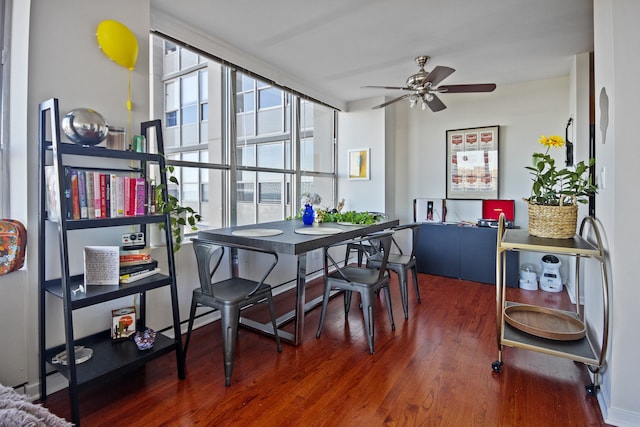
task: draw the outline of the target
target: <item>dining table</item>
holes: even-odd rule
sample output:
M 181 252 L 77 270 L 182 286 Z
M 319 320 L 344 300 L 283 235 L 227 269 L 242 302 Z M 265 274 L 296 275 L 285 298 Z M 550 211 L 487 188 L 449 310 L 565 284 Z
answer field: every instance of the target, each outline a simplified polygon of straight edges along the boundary
M 330 246 L 337 243 L 391 228 L 399 224 L 399 220 L 386 218 L 371 224 L 359 224 L 328 222 L 323 222 L 306 225 L 300 220 L 294 219 L 214 229 L 199 230 L 197 238 L 222 246 L 227 245 L 237 245 L 273 251 L 279 254 L 292 255 L 297 259 L 295 295 L 295 303 L 293 308 L 276 319 L 278 334 L 282 340 L 294 345 L 301 344 L 304 332 L 304 321 L 305 313 L 322 303 L 322 295 L 306 302 L 307 254 L 312 251 Z M 263 323 L 241 316 L 240 321 L 241 326 L 269 335 L 275 334 L 271 323 Z M 280 329 L 284 325 L 293 320 L 295 323 L 293 333 Z M 237 255 L 232 252 L 230 261 L 237 264 Z M 237 270 L 232 264 L 232 272 L 237 275 Z

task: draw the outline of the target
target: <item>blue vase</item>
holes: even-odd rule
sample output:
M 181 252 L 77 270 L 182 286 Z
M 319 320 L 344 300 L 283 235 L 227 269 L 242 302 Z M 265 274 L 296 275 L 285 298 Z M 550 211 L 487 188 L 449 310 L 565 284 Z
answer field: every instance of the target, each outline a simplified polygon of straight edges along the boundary
M 311 205 L 309 204 L 305 204 L 305 207 L 302 214 L 302 220 L 305 225 L 312 225 L 314 221 L 314 211 Z

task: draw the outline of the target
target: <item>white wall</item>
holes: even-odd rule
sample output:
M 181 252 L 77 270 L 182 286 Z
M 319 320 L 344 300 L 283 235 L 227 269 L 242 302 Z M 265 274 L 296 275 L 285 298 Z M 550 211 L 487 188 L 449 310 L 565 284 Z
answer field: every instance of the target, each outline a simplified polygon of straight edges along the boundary
M 338 191 L 337 200 L 345 199 L 344 210 L 369 211 L 385 212 L 386 195 L 384 190 L 386 173 L 386 151 L 385 138 L 386 126 L 384 109 L 371 110 L 371 107 L 383 101 L 377 98 L 349 105 L 349 112 L 340 113 L 338 124 L 339 141 L 338 146 Z M 370 180 L 348 180 L 348 164 L 347 153 L 349 149 L 370 148 Z
M 605 421 L 622 426 L 640 425 L 640 400 L 637 386 L 640 382 L 640 370 L 637 365 L 640 358 L 640 331 L 638 327 L 638 304 L 640 297 L 635 260 L 640 234 L 636 216 L 640 210 L 636 177 L 640 155 L 640 146 L 637 142 L 637 126 L 639 111 L 640 84 L 636 71 L 640 65 L 640 29 L 637 25 L 637 18 L 640 14 L 640 3 L 635 0 L 594 0 L 594 12 L 596 131 L 597 167 L 601 182 L 601 189 L 597 198 L 598 218 L 606 232 L 606 248 L 611 264 L 610 276 L 611 310 L 611 338 L 608 367 L 604 374 L 604 392 L 600 397 L 607 409 Z M 603 114 L 600 97 L 603 87 L 608 95 L 608 114 Z M 604 125 L 607 116 L 609 125 Z
M 111 123 L 126 124 L 128 120 L 125 104 L 127 97 L 127 70 L 110 60 L 99 48 L 96 38 L 97 25 L 104 19 L 115 19 L 129 27 L 137 37 L 139 45 L 139 56 L 132 78 L 131 90 L 134 107 L 131 119 L 135 129 L 139 129 L 139 122 L 148 119 L 149 92 L 148 87 L 148 51 L 149 1 L 132 2 L 124 0 L 105 2 L 94 0 L 82 2 L 71 0 L 59 0 L 55 2 L 14 2 L 14 17 L 12 37 L 21 44 L 14 47 L 11 53 L 11 138 L 12 144 L 11 159 L 14 166 L 11 173 L 12 185 L 12 214 L 20 218 L 20 212 L 24 212 L 23 220 L 28 228 L 26 297 L 22 321 L 26 325 L 27 351 L 20 356 L 27 366 L 29 386 L 26 390 L 33 395 L 38 393 L 38 314 L 37 203 L 38 103 L 52 97 L 60 98 L 61 115 L 76 107 L 91 107 L 98 111 Z M 109 314 L 107 308 L 102 315 L 83 309 L 78 322 L 85 331 L 103 329 L 108 323 Z M 62 336 L 61 315 L 52 315 L 47 321 L 54 340 Z M 6 318 L 9 312 L 1 311 L 0 318 L 3 324 L 17 323 L 15 318 Z

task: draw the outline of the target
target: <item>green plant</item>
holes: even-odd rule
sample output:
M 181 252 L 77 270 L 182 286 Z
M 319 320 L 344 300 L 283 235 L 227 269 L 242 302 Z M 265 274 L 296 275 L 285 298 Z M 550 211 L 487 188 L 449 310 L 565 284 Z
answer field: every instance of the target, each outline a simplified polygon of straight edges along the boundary
M 592 182 L 588 169 L 595 164 L 595 160 L 590 158 L 588 162 L 581 161 L 572 169 L 564 168 L 558 169 L 555 164 L 555 160 L 548 154 L 551 147 L 562 148 L 565 144 L 563 137 L 553 135 L 548 137 L 542 135 L 538 142 L 547 147 L 545 153 L 533 153 L 533 165 L 524 167 L 531 172 L 533 184 L 530 197 L 526 200 L 533 204 L 555 206 L 559 205 L 561 198 L 565 196 L 564 204 L 572 204 L 574 200 L 580 203 L 587 203 L 590 196 L 596 194 L 598 188 Z
M 192 208 L 188 206 L 182 206 L 177 198 L 167 192 L 167 200 L 164 200 L 163 193 L 166 188 L 165 184 L 160 184 L 155 187 L 156 213 L 163 214 L 169 214 L 171 227 L 171 232 L 174 242 L 173 249 L 174 253 L 180 250 L 183 236 L 182 233 L 183 226 L 189 225 L 192 231 L 197 231 L 196 223 L 202 220 L 201 215 Z M 175 184 L 179 187 L 179 180 L 173 175 L 174 169 L 174 165 L 169 165 L 164 168 L 163 172 L 168 173 L 167 180 Z M 160 228 L 164 229 L 164 223 L 159 223 Z

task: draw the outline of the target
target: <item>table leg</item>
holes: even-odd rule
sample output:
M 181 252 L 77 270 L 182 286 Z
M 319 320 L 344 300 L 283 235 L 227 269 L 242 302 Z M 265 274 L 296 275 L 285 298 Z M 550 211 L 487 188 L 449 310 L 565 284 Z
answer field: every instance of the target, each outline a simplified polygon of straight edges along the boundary
M 305 302 L 306 269 L 307 271 L 306 262 L 306 253 L 298 255 L 297 268 L 296 301 L 295 312 L 294 345 L 300 345 L 304 331 Z

